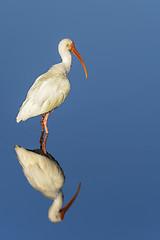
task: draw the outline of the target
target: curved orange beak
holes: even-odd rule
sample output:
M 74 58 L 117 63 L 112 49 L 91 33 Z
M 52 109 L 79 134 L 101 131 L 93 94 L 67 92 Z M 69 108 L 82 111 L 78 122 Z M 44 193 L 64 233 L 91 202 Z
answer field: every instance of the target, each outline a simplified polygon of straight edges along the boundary
M 81 185 L 81 183 L 79 183 L 79 186 L 76 193 L 70 202 L 62 209 L 60 211 L 61 220 L 63 220 L 65 214 L 71 206 L 75 200 L 79 192 Z
M 82 58 L 79 53 L 76 49 L 74 43 L 71 43 L 71 47 L 70 51 L 75 54 L 78 59 L 79 59 L 82 64 L 85 71 L 86 79 L 87 77 L 87 72 L 85 64 Z

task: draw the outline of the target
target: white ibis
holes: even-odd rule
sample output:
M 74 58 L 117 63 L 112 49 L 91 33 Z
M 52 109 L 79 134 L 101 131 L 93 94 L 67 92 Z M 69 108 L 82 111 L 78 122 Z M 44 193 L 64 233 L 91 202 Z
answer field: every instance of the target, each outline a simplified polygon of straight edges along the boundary
M 17 122 L 24 121 L 30 118 L 35 116 L 42 115 L 41 125 L 43 130 L 44 125 L 46 133 L 48 133 L 47 122 L 48 117 L 50 113 L 56 109 L 60 105 L 61 105 L 66 98 L 70 90 L 70 84 L 67 76 L 70 70 L 72 62 L 72 58 L 70 52 L 70 51 L 75 54 L 82 64 L 84 68 L 87 79 L 87 71 L 83 60 L 78 52 L 75 47 L 74 42 L 69 39 L 63 39 L 58 46 L 59 53 L 62 59 L 62 62 L 53 66 L 44 74 L 38 77 L 28 92 L 26 99 L 23 103 L 16 119 Z M 44 117 L 45 114 L 45 119 Z
M 23 171 L 29 182 L 32 186 L 34 188 L 42 193 L 46 197 L 54 200 L 48 212 L 48 216 L 51 222 L 59 222 L 63 220 L 65 214 L 75 200 L 78 194 L 80 189 L 81 183 L 79 185 L 78 189 L 76 193 L 70 202 L 63 208 L 62 209 L 63 201 L 63 193 L 61 189 L 65 181 L 65 177 L 62 169 L 58 163 L 50 154 L 44 155 L 43 151 L 39 149 L 33 150 L 28 150 L 24 148 L 17 145 L 15 145 L 15 149 L 20 164 L 22 165 Z

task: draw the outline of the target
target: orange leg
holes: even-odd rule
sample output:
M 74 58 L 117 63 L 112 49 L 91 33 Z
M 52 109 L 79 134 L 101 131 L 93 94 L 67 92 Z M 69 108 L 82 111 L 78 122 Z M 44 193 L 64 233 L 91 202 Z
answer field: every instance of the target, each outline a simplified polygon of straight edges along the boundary
M 45 155 L 47 156 L 46 146 L 46 142 L 48 137 L 48 133 L 46 133 L 45 137 L 42 143 L 42 148 Z
M 44 115 L 42 115 L 41 122 L 41 131 L 40 144 L 40 149 L 42 149 L 43 138 L 44 132 Z
M 47 133 L 49 133 L 47 126 L 47 120 L 49 116 L 50 112 L 48 112 L 45 117 L 43 122 L 44 124 L 46 134 Z
M 41 122 L 41 129 L 43 133 L 44 130 L 44 115 L 42 115 Z

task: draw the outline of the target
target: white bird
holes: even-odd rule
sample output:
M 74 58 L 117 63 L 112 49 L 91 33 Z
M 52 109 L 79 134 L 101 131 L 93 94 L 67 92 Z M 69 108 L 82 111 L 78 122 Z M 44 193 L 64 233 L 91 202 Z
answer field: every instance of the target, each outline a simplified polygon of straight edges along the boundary
M 51 222 L 59 222 L 63 220 L 65 214 L 75 200 L 78 194 L 80 189 L 81 183 L 79 185 L 78 189 L 76 193 L 70 202 L 62 209 L 61 210 L 63 203 L 63 193 L 61 189 L 65 181 L 65 177 L 62 169 L 58 163 L 49 153 L 45 156 L 42 150 L 38 149 L 34 150 L 28 150 L 24 148 L 17 145 L 15 145 L 15 150 L 17 154 L 17 157 L 23 169 L 23 171 L 29 182 L 32 186 L 34 188 L 42 193 L 46 197 L 54 200 L 48 212 L 48 216 Z
M 17 123 L 21 121 L 25 121 L 29 118 L 40 115 L 42 115 L 41 125 L 43 130 L 44 125 L 46 133 L 48 133 L 47 122 L 48 117 L 50 113 L 56 109 L 60 105 L 61 105 L 66 98 L 70 90 L 70 84 L 67 76 L 70 70 L 72 62 L 72 58 L 70 52 L 74 53 L 81 62 L 84 68 L 87 79 L 87 71 L 83 60 L 78 52 L 75 47 L 74 42 L 69 39 L 63 39 L 58 46 L 59 53 L 62 59 L 61 63 L 54 65 L 45 73 L 38 77 L 28 92 L 26 99 L 23 103 L 16 119 Z M 46 115 L 44 119 L 45 113 Z

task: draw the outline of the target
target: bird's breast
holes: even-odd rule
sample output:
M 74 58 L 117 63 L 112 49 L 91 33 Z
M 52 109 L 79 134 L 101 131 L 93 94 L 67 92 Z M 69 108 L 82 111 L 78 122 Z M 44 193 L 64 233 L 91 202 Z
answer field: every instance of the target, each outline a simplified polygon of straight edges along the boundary
M 68 94 L 70 90 L 70 84 L 67 78 L 61 78 L 63 77 L 56 79 L 50 79 L 46 84 L 47 86 L 43 88 L 43 101 L 41 96 L 42 103 L 41 101 L 41 107 L 44 107 L 46 112 L 51 111 L 52 111 L 60 105 L 61 105 L 68 95 Z

